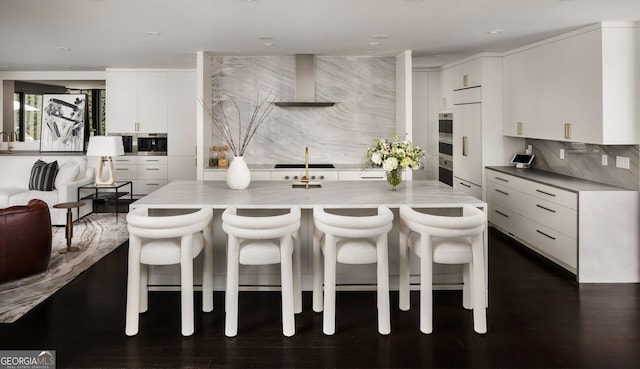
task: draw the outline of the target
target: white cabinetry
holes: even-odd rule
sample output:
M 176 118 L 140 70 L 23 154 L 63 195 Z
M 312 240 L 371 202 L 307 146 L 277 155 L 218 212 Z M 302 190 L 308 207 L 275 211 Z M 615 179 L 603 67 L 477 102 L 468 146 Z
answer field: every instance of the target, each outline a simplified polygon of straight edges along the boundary
M 578 238 L 577 227 L 578 216 L 577 211 L 577 194 L 495 171 L 487 170 L 487 194 L 489 206 L 489 221 L 536 251 L 572 272 L 577 273 Z
M 132 181 L 132 189 L 134 195 L 145 195 L 167 184 L 168 180 L 168 168 L 167 163 L 168 161 L 166 156 L 121 156 L 113 158 L 117 179 L 120 180 Z
M 167 76 L 168 98 L 169 103 L 167 107 L 168 125 L 168 180 L 195 180 L 197 176 L 196 157 L 196 107 L 197 103 L 196 92 L 196 76 L 194 71 L 170 71 Z
M 454 187 L 480 199 L 482 198 L 482 177 L 483 173 L 482 146 L 482 116 L 481 91 L 481 87 L 475 87 L 463 89 L 455 90 L 453 95 L 454 101 L 453 118 L 454 116 L 453 137 Z
M 107 70 L 106 75 L 107 106 L 106 127 L 107 133 L 167 133 L 167 72 L 161 71 L 133 71 Z
M 636 46 L 638 32 L 635 24 L 603 23 L 517 49 L 504 57 L 503 64 L 504 89 L 503 94 L 503 131 L 505 135 L 562 141 L 581 142 L 600 144 L 637 144 L 640 130 L 637 126 L 637 113 L 633 96 L 637 96 L 640 88 L 635 77 L 638 72 L 637 61 L 639 53 Z

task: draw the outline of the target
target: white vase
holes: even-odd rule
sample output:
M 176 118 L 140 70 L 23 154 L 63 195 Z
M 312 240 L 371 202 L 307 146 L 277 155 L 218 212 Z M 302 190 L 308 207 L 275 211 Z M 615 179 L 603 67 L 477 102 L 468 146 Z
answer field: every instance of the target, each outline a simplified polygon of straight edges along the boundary
M 248 167 L 242 156 L 234 157 L 227 171 L 226 180 L 228 187 L 232 189 L 245 189 L 249 186 L 250 182 L 250 172 Z

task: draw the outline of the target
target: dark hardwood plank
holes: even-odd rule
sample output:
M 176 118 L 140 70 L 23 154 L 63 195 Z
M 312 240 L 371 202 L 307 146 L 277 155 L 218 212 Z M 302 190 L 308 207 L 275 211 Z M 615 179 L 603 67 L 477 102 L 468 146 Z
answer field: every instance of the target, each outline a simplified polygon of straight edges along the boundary
M 207 314 L 196 311 L 196 333 L 187 339 L 180 335 L 179 292 L 151 292 L 149 311 L 141 316 L 139 335 L 127 338 L 124 333 L 127 245 L 123 245 L 15 323 L 0 325 L 0 349 L 57 349 L 58 368 L 179 368 L 376 368 L 479 367 L 513 368 L 517 367 L 568 368 L 640 367 L 640 284 L 577 284 L 573 277 L 492 230 L 490 234 L 490 286 L 487 336 L 473 333 L 471 312 L 461 308 L 461 291 L 435 291 L 434 296 L 434 332 L 430 335 L 422 335 L 418 330 L 419 299 L 417 291 L 412 292 L 411 311 L 399 311 L 397 292 L 392 292 L 392 333 L 388 336 L 377 335 L 374 292 L 337 292 L 336 335 L 327 337 L 322 334 L 322 315 L 311 311 L 311 293 L 305 291 L 303 312 L 296 319 L 297 334 L 287 339 L 281 332 L 279 292 L 240 292 L 239 336 L 224 337 L 224 294 L 216 291 L 214 312 Z M 196 292 L 196 306 L 200 306 L 201 294 Z

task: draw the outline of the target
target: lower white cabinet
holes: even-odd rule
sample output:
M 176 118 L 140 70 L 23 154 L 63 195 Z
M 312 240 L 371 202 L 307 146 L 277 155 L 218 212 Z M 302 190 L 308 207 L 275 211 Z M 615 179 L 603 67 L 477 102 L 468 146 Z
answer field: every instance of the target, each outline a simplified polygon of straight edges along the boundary
M 489 221 L 495 227 L 540 254 L 575 274 L 579 283 L 640 283 L 640 206 L 640 192 L 533 169 L 516 169 L 512 167 L 489 167 L 486 171 L 486 191 Z
M 489 207 L 489 221 L 538 252 L 572 272 L 577 274 L 577 251 L 578 247 L 577 236 L 577 194 L 495 171 L 487 170 L 487 195 Z
M 120 156 L 114 158 L 114 165 L 116 172 L 116 178 L 120 181 L 132 181 L 132 189 L 134 195 L 145 195 L 160 188 L 168 183 L 168 169 L 166 156 Z

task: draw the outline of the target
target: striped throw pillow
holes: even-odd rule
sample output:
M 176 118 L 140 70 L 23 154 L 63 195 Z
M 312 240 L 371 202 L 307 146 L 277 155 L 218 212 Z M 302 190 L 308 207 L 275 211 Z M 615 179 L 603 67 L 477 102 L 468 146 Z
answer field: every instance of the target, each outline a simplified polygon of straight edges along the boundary
M 53 191 L 55 188 L 54 184 L 55 180 L 58 170 L 58 164 L 56 160 L 50 163 L 47 163 L 41 160 L 39 160 L 33 165 L 32 169 L 29 184 L 29 190 L 48 191 Z

